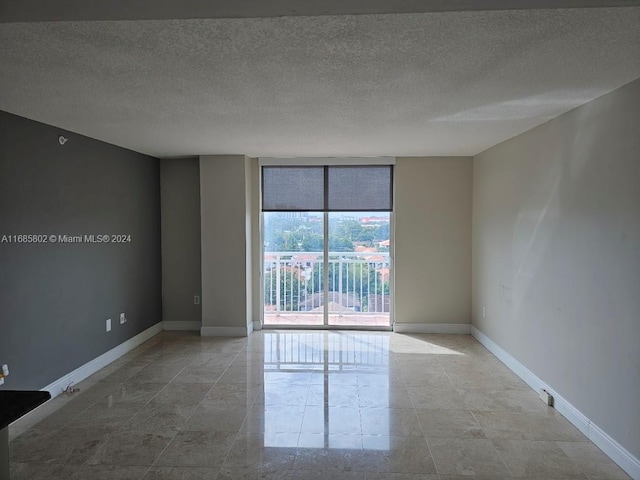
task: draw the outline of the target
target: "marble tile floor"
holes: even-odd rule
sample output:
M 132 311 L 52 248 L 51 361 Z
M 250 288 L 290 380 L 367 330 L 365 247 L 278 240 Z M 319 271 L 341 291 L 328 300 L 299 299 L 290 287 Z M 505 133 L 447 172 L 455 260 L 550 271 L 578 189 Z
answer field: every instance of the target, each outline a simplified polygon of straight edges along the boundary
M 383 332 L 316 331 L 268 331 L 256 332 L 248 338 L 202 338 L 194 333 L 163 332 L 78 385 L 81 391 L 71 396 L 60 395 L 10 427 L 11 480 L 135 480 L 342 479 L 365 480 L 546 479 L 623 479 L 630 478 L 554 409 L 545 406 L 533 391 L 469 335 L 405 335 Z

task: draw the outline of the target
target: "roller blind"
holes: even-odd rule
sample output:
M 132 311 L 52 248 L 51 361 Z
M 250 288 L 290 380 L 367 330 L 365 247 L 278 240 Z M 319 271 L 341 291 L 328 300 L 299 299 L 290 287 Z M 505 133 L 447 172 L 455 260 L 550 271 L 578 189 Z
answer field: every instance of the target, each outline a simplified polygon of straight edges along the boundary
M 262 166 L 262 211 L 391 211 L 393 207 L 393 176 L 392 166 L 315 166 L 303 167 L 281 166 Z
M 263 211 L 324 211 L 324 167 L 287 167 L 262 167 L 262 194 L 263 198 L 262 205 Z
M 328 168 L 327 211 L 392 211 L 392 166 L 333 166 Z

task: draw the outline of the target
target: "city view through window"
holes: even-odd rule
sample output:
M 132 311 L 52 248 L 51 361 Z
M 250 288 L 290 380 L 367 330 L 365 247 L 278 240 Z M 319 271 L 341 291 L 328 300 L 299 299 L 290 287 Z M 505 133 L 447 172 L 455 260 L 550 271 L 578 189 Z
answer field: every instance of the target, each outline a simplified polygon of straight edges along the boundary
M 264 325 L 309 325 L 360 326 L 389 326 L 391 265 L 389 260 L 390 240 L 390 214 L 386 212 L 327 212 L 327 228 L 325 234 L 325 212 L 265 212 L 263 217 L 264 261 Z M 329 254 L 325 260 L 325 241 Z

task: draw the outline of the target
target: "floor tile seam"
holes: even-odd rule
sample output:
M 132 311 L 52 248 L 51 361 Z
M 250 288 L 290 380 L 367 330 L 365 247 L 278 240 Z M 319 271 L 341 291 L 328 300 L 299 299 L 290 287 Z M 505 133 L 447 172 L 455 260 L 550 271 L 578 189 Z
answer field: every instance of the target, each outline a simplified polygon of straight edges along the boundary
M 231 441 L 227 451 L 222 462 L 220 464 L 219 469 L 223 468 L 234 446 L 239 439 L 240 433 L 241 432 L 237 432 L 233 433 L 234 437 L 233 441 Z
M 498 436 L 490 436 L 480 422 L 481 427 L 485 433 L 487 439 L 492 440 L 518 441 L 541 442 L 561 442 L 586 443 L 592 443 L 589 439 L 585 437 L 584 439 L 578 440 L 574 440 L 559 438 L 539 438 L 525 438 L 519 437 L 515 438 L 511 437 L 505 437 L 505 433 L 499 433 Z M 525 430 L 517 430 L 517 432 L 522 432 Z M 512 412 L 507 411 L 508 414 Z
M 151 365 L 151 361 L 145 363 L 145 365 L 140 368 L 140 370 L 134 372 L 129 375 L 117 385 L 122 384 L 124 383 L 131 378 L 141 370 Z M 126 364 L 121 367 L 118 368 L 115 373 L 122 368 L 126 367 L 128 365 Z M 99 383 L 103 381 L 109 377 L 105 377 L 105 379 L 99 381 Z M 134 369 L 133 366 L 132 369 Z
M 152 466 L 149 466 L 145 471 L 139 478 L 138 480 L 144 480 L 144 479 L 149 472 L 151 470 Z
M 404 385 L 405 392 L 410 402 L 413 409 L 417 411 L 418 409 L 414 400 L 414 399 L 409 390 L 409 387 L 406 385 Z
M 490 442 L 495 454 L 497 455 L 505 469 L 508 473 L 508 478 L 514 477 L 514 475 L 495 445 L 490 439 L 483 439 L 465 438 L 455 437 L 452 439 L 458 440 L 487 440 Z M 430 437 L 426 437 L 427 444 L 430 450 L 429 440 L 453 440 L 450 438 Z M 437 465 L 436 459 L 432 456 L 433 461 L 436 466 L 436 470 L 439 472 Z M 456 475 L 451 473 L 447 474 L 443 473 L 438 473 L 441 475 Z
M 205 402 L 206 394 L 205 396 L 196 406 L 188 417 L 184 423 L 185 427 L 194 416 L 200 407 Z M 250 405 L 247 409 L 247 413 L 245 413 L 245 418 L 242 423 L 240 429 L 237 431 L 239 432 L 246 419 L 248 415 L 248 412 L 249 408 L 253 405 Z M 225 404 L 223 405 L 219 405 L 222 406 L 233 407 L 236 405 L 229 405 Z M 184 428 L 180 430 L 187 431 L 191 431 Z M 209 431 L 211 430 L 207 430 L 205 431 Z
M 482 424 L 478 418 L 477 419 L 476 413 L 477 411 L 472 410 L 468 410 L 482 431 L 485 436 L 485 438 L 491 440 Z
M 176 431 L 169 442 L 167 444 L 162 450 L 156 457 L 149 467 L 149 470 L 154 467 L 156 466 L 161 467 L 163 467 L 163 465 L 157 465 L 157 461 L 158 462 L 160 458 L 162 458 L 164 454 L 171 445 L 173 443 L 180 432 Z
M 98 399 L 93 401 L 93 402 L 86 404 L 86 408 L 82 410 L 78 413 L 78 416 L 84 413 L 103 399 L 106 398 L 106 395 Z M 77 397 L 80 398 L 82 397 Z
M 441 365 L 440 367 L 449 381 L 451 385 L 458 394 L 462 397 L 461 393 L 460 395 L 460 391 L 457 387 L 448 371 Z
M 129 418 L 122 424 L 120 428 L 119 428 L 114 432 L 118 432 L 127 431 L 126 427 L 135 419 L 140 415 L 141 415 L 145 412 L 145 408 L 143 408 L 150 404 L 148 403 L 152 400 L 148 400 L 150 401 L 146 403 Z
M 213 389 L 217 384 L 222 375 L 211 385 L 211 386 L 207 391 L 199 402 L 195 406 L 191 414 L 187 417 L 185 421 L 185 426 L 191 418 L 195 413 L 202 403 L 203 403 L 207 396 Z M 184 367 L 181 371 L 156 394 L 147 404 L 151 402 L 158 395 L 159 395 L 162 390 L 168 385 L 174 381 L 177 376 L 184 371 L 188 367 Z M 175 383 L 174 385 L 179 385 L 179 383 Z M 172 402 L 168 405 L 174 405 Z
M 72 417 L 72 419 L 66 422 L 61 426 L 55 430 L 54 429 L 54 433 L 62 430 L 72 424 L 75 419 L 79 417 L 82 414 L 80 413 L 76 415 Z M 50 416 L 55 414 L 55 412 L 51 413 L 53 414 L 48 415 L 38 422 L 39 423 L 45 420 L 46 419 Z M 29 430 L 34 427 L 36 427 L 37 423 L 30 427 L 29 426 Z
M 493 446 L 502 462 L 506 466 L 507 470 L 512 478 L 517 476 L 513 473 L 508 464 L 504 459 L 503 456 L 495 445 L 494 440 L 498 441 L 501 439 L 494 439 L 488 438 Z M 560 447 L 556 445 L 556 446 L 572 465 L 578 467 L 583 480 L 588 479 L 587 475 L 583 473 L 579 465 L 570 458 Z M 550 441 L 546 440 L 516 440 L 515 441 L 521 441 L 541 443 L 549 443 Z M 510 442 L 515 440 L 511 439 L 502 439 L 505 441 Z M 555 441 L 551 441 L 551 442 L 555 444 Z
M 621 467 L 611 460 L 601 449 L 591 442 L 574 441 L 560 440 L 550 441 L 555 444 L 557 448 L 573 462 L 580 465 L 563 450 L 560 443 L 568 443 L 582 445 L 586 443 L 591 445 L 598 449 L 598 451 L 605 455 L 607 460 L 609 460 L 614 465 L 619 468 Z M 587 477 L 589 476 L 585 474 Z
M 90 408 L 97 403 L 97 401 L 88 406 L 83 410 L 72 418 L 69 422 L 66 423 L 62 426 L 54 430 L 51 434 L 46 437 L 47 439 L 69 427 L 79 416 L 85 412 Z M 34 428 L 36 428 L 39 422 L 27 428 L 27 430 L 24 433 Z M 42 421 L 50 416 L 55 414 L 57 412 L 53 412 L 39 421 Z
M 584 477 L 584 479 L 592 479 L 588 472 L 582 470 L 582 464 L 575 460 L 566 453 L 558 443 L 573 443 L 583 445 L 588 442 L 579 441 L 556 440 L 552 441 L 561 452 L 580 470 Z M 606 458 L 616 467 L 621 470 L 621 467 L 614 462 L 607 456 Z M 606 454 L 591 442 L 589 442 L 593 446 L 594 446 L 602 453 L 606 456 Z M 626 475 L 629 476 L 625 471 L 621 471 Z M 601 462 L 597 462 L 598 465 Z
M 293 463 L 292 471 L 298 472 L 319 471 L 327 474 L 335 471 L 341 473 L 351 473 L 374 474 L 391 475 L 396 474 L 404 476 L 411 476 L 434 475 L 440 479 L 441 475 L 437 473 L 412 472 L 408 472 L 397 469 L 390 469 L 387 471 L 381 471 L 373 468 L 376 467 L 359 467 L 351 468 L 347 470 L 341 469 L 338 467 L 325 467 L 325 469 L 315 470 L 312 468 L 300 468 L 295 466 L 295 459 Z M 508 480 L 516 477 L 499 477 L 497 478 Z
M 146 464 L 129 464 L 121 465 L 110 463 L 98 463 L 94 464 L 90 463 L 89 464 L 90 458 L 86 459 L 80 466 L 110 466 L 141 467 L 146 467 Z M 120 429 L 115 431 L 106 433 L 106 438 L 104 442 L 105 449 L 112 440 L 112 435 L 119 433 L 127 433 L 128 431 Z M 128 432 L 139 432 L 155 434 L 160 431 L 155 431 L 135 429 Z M 169 445 L 175 436 L 175 432 L 170 432 L 174 434 L 171 437 L 165 448 Z M 168 433 L 168 430 L 163 430 L 162 432 Z M 152 466 L 155 461 L 155 458 L 151 463 Z M 151 466 L 147 467 L 151 469 Z M 165 450 L 163 448 L 162 452 Z
M 32 453 L 37 450 L 37 443 L 41 441 L 47 440 L 54 435 L 60 431 L 62 429 L 59 429 L 52 433 L 46 437 L 38 440 L 35 445 L 30 442 L 32 444 L 30 448 L 26 450 L 25 454 L 22 456 L 25 458 L 30 458 Z M 12 453 L 12 449 L 11 445 L 12 441 L 10 441 L 9 448 L 9 455 L 10 463 L 12 463 L 11 461 Z
M 419 416 L 418 415 L 417 410 L 414 406 L 413 410 L 415 414 L 418 419 L 418 425 L 422 433 L 422 437 L 424 441 L 427 448 L 427 450 L 436 470 L 436 473 L 439 477 L 440 473 L 440 470 L 439 472 L 438 466 L 431 450 L 429 443 L 428 443 L 426 434 L 423 426 Z

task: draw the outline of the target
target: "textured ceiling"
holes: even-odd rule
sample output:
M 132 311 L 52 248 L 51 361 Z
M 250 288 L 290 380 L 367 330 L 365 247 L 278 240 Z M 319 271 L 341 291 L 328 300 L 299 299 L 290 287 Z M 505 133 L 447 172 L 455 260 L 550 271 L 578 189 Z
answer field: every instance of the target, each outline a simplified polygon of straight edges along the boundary
M 224 19 L 30 23 L 0 23 L 0 109 L 148 154 L 163 157 L 231 153 L 258 156 L 355 156 L 468 155 L 477 153 L 640 77 L 640 7 L 599 9 L 488 11 L 408 14 Z
M 170 1 L 146 0 L 0 0 L 0 22 L 108 20 L 148 20 L 214 18 L 247 18 L 297 16 L 441 12 L 446 11 L 503 10 L 525 9 L 639 6 L 640 0 L 431 0 L 234 0 L 190 0 Z

